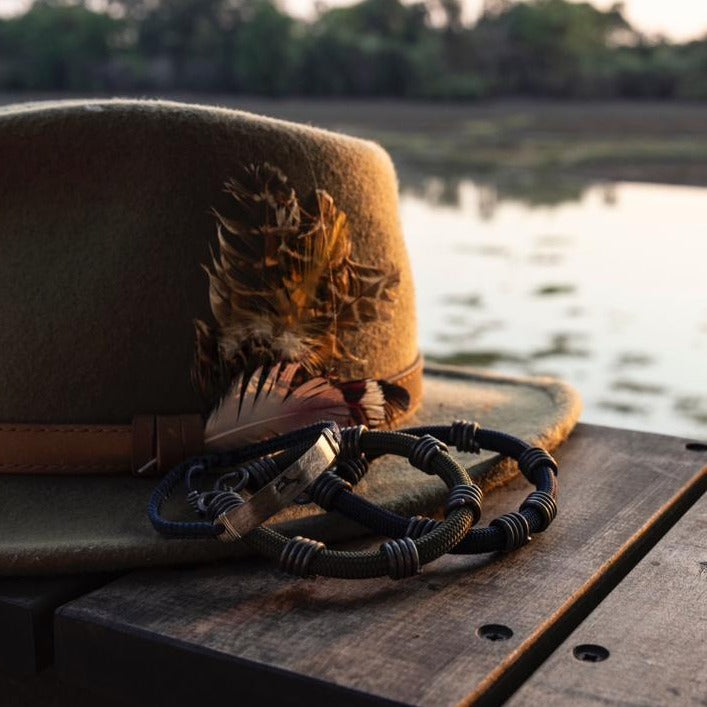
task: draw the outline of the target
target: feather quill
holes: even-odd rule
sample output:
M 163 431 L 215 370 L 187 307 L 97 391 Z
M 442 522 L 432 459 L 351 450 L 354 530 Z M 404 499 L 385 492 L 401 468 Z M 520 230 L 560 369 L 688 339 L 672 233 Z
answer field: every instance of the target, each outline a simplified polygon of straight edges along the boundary
M 303 426 L 323 420 L 333 420 L 341 425 L 358 424 L 377 426 L 384 422 L 386 401 L 382 388 L 376 380 L 359 381 L 338 386 L 321 377 L 312 378 L 301 383 L 296 382 L 300 369 L 298 363 L 273 366 L 268 372 L 260 368 L 248 379 L 238 378 L 232 384 L 231 389 L 222 402 L 209 416 L 205 429 L 205 444 L 208 451 L 224 450 L 284 433 L 298 426 Z

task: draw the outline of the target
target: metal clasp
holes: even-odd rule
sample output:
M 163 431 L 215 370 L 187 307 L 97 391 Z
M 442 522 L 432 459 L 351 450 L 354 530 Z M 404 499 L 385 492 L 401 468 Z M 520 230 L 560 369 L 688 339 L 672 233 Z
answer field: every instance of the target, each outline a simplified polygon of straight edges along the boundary
M 218 516 L 216 522 L 223 525 L 225 531 L 218 536 L 220 540 L 234 540 L 246 534 L 289 505 L 317 478 L 331 467 L 339 452 L 339 446 L 331 429 L 325 428 L 316 441 L 306 452 L 274 479 L 250 497 L 246 503 Z

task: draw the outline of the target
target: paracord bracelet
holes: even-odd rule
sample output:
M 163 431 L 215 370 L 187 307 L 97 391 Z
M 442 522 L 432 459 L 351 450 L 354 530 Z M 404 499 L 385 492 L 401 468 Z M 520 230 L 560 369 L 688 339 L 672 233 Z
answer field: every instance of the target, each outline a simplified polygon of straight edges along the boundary
M 508 434 L 482 428 L 477 423 L 458 419 L 450 426 L 433 426 L 408 428 L 400 432 L 424 437 L 430 435 L 462 452 L 478 453 L 483 449 L 500 453 L 516 460 L 522 473 L 537 488 L 521 504 L 518 512 L 512 512 L 494 519 L 487 528 L 474 528 L 451 552 L 455 554 L 471 554 L 514 550 L 528 542 L 532 534 L 545 531 L 557 515 L 557 462 L 544 449 L 532 446 Z M 420 516 L 408 518 L 382 508 L 353 493 L 348 492 L 339 494 L 330 507 L 366 526 L 373 532 L 391 537 L 421 537 L 438 526 L 440 521 Z M 327 473 L 340 475 L 351 484 L 357 483 L 366 472 L 369 460 L 378 456 L 366 443 L 367 432 L 363 426 L 342 429 L 341 453 L 335 469 Z M 447 510 L 453 499 L 453 493 L 447 501 Z
M 386 435 L 411 434 L 421 437 L 431 436 L 446 444 L 454 445 L 461 452 L 479 453 L 482 449 L 498 452 L 517 461 L 522 473 L 537 488 L 521 504 L 518 512 L 511 512 L 496 519 L 486 528 L 474 528 L 451 552 L 455 554 L 470 554 L 514 550 L 528 542 L 530 535 L 545 531 L 557 515 L 557 463 L 543 448 L 531 446 L 519 439 L 508 434 L 482 428 L 477 423 L 459 419 L 450 426 L 433 426 L 409 428 Z M 371 446 L 367 441 L 371 433 L 363 426 L 342 429 L 341 448 L 336 467 L 321 477 L 310 489 L 310 498 L 326 510 L 335 510 L 363 525 L 378 534 L 393 538 L 409 537 L 418 538 L 437 527 L 441 521 L 421 516 L 405 517 L 385 509 L 352 492 L 351 488 L 365 475 L 370 461 L 385 453 L 385 445 Z M 262 473 L 263 467 L 274 462 L 270 460 L 256 460 L 245 467 L 243 471 L 251 472 L 251 485 L 255 487 L 270 475 Z M 451 493 L 447 501 L 446 511 L 463 497 L 463 488 Z M 329 478 L 337 475 L 347 483 L 337 484 Z M 252 473 L 256 469 L 261 473 Z
M 279 562 L 282 569 L 302 576 L 319 575 L 346 578 L 368 578 L 386 575 L 398 579 L 417 574 L 422 566 L 448 552 L 460 542 L 480 515 L 481 491 L 470 479 L 465 469 L 446 452 L 446 446 L 430 436 L 416 437 L 412 435 L 388 432 L 366 432 L 366 446 L 370 454 L 378 456 L 390 453 L 408 457 L 411 463 L 427 472 L 438 474 L 451 490 L 448 516 L 432 530 L 419 538 L 403 537 L 387 541 L 376 551 L 353 552 L 329 550 L 321 543 L 301 537 L 289 538 L 270 528 L 258 527 L 242 537 L 243 542 L 261 554 Z M 204 470 L 228 463 L 234 464 L 232 455 L 224 454 L 190 460 L 191 464 L 183 464 L 172 472 L 170 482 L 160 484 L 150 503 L 150 518 L 158 531 L 183 537 L 179 527 L 193 535 L 194 526 L 212 526 L 211 535 L 220 535 L 223 529 L 216 523 L 176 523 L 163 520 L 159 513 L 162 504 L 179 480 L 186 477 L 196 464 Z M 327 503 L 349 488 L 349 484 L 334 474 L 325 471 L 309 488 L 310 495 Z M 222 490 L 205 507 L 209 517 L 215 520 L 221 515 L 244 503 L 238 492 Z M 273 464 L 281 468 L 292 461 L 293 453 L 289 450 L 273 458 Z M 283 448 L 281 439 L 273 448 Z
M 193 538 L 216 537 L 224 531 L 224 526 L 212 522 L 196 521 L 192 522 L 170 521 L 163 518 L 161 514 L 162 507 L 180 483 L 186 481 L 189 489 L 191 476 L 205 473 L 213 469 L 220 469 L 242 465 L 247 462 L 279 453 L 282 470 L 304 453 L 326 429 L 339 432 L 335 422 L 320 422 L 268 440 L 229 451 L 196 456 L 184 461 L 175 467 L 163 477 L 151 495 L 148 505 L 148 517 L 154 528 L 163 535 L 178 538 Z M 217 515 L 231 505 L 231 495 L 234 491 L 230 488 L 228 492 L 219 490 L 202 494 L 188 494 L 187 498 L 194 508 L 205 512 L 208 508 Z

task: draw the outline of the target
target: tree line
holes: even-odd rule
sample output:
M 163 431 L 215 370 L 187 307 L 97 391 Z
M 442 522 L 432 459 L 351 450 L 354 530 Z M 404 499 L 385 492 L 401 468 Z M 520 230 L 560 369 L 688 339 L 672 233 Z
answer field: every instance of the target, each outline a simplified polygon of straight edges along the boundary
M 89 0 L 35 0 L 24 14 L 0 20 L 0 90 L 111 92 L 195 91 L 277 96 L 376 96 L 462 100 L 507 96 L 570 98 L 707 98 L 707 38 L 682 44 L 644 37 L 625 20 L 620 3 L 603 12 L 587 3 L 571 3 L 564 0 L 486 0 L 481 17 L 471 26 L 464 24 L 459 0 L 426 0 L 403 4 L 400 0 L 363 0 L 346 8 L 320 9 L 311 22 L 291 17 L 273 0 L 106 0 L 99 12 Z

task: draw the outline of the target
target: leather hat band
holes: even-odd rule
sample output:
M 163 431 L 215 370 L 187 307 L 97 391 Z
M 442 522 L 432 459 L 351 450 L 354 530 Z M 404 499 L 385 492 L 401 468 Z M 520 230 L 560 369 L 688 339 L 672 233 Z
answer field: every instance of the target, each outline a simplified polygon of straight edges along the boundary
M 119 425 L 24 424 L 0 423 L 0 474 L 123 474 L 146 469 L 141 475 L 161 475 L 183 460 L 203 451 L 203 417 L 197 414 L 176 415 L 136 415 L 131 424 Z M 410 404 L 407 410 L 393 419 L 392 426 L 397 426 L 418 408 L 422 399 L 422 360 L 420 356 L 409 368 L 386 380 L 406 389 L 410 396 Z M 156 464 L 148 464 L 153 459 L 157 459 Z

